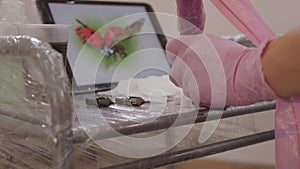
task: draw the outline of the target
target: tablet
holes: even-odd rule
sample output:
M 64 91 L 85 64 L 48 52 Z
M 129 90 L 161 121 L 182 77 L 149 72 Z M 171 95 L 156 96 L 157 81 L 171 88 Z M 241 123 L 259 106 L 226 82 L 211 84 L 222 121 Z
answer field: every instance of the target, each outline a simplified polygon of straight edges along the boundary
M 159 76 L 169 73 L 170 67 L 167 61 L 165 50 L 166 39 L 163 34 L 160 26 L 151 6 L 145 3 L 126 3 L 114 2 L 92 1 L 85 1 L 37 0 L 37 4 L 41 12 L 43 22 L 47 24 L 68 24 L 72 25 L 70 32 L 66 55 L 67 57 L 68 73 L 73 83 L 75 91 L 85 92 L 110 89 L 112 84 L 115 84 L 122 80 L 135 77 Z

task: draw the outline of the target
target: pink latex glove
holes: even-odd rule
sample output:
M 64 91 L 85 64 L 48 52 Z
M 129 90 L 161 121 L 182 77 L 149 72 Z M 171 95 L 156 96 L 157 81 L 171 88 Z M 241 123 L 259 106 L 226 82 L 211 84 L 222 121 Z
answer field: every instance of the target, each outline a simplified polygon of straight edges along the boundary
M 226 106 L 247 105 L 261 101 L 270 101 L 275 99 L 275 94 L 266 82 L 262 70 L 262 66 L 261 59 L 262 53 L 265 48 L 268 41 L 262 44 L 257 48 L 247 48 L 234 42 L 211 35 L 201 34 L 197 35 L 192 35 L 182 36 L 178 39 L 170 41 L 167 45 L 168 59 L 172 67 L 170 75 L 173 82 L 177 85 L 182 88 L 186 96 L 190 97 L 196 104 L 200 104 L 204 106 L 210 106 L 211 104 L 212 93 L 210 79 L 205 67 L 215 69 L 215 72 L 223 72 L 213 63 L 204 66 L 202 59 L 206 59 L 212 56 L 213 52 L 212 49 L 208 49 L 209 46 L 214 46 L 223 67 L 225 74 L 226 86 Z M 221 103 L 214 103 L 214 107 L 222 106 L 221 101 L 218 101 Z M 214 79 L 219 77 L 210 77 Z

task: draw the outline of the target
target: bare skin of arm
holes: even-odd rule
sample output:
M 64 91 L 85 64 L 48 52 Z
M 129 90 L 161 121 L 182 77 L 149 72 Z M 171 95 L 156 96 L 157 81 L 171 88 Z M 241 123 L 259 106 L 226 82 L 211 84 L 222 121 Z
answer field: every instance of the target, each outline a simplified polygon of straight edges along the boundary
M 263 62 L 263 69 L 266 79 L 271 87 L 275 92 L 279 96 L 284 98 L 295 97 L 300 96 L 300 27 L 292 30 L 283 36 L 276 39 L 270 42 L 263 55 L 262 64 Z

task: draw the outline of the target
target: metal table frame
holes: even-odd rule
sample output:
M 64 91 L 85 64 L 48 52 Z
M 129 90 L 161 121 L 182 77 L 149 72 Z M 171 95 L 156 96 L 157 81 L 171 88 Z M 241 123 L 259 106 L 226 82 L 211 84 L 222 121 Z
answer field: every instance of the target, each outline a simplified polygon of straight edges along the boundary
M 169 152 L 150 158 L 140 159 L 130 162 L 104 168 L 105 169 L 134 169 L 139 168 L 143 169 L 154 168 L 172 164 L 185 161 L 207 156 L 235 149 L 260 143 L 274 139 L 274 130 L 272 130 L 263 132 L 238 138 L 236 138 L 207 145 L 195 147 L 192 148 L 174 152 Z M 125 135 L 129 135 L 148 132 L 169 128 L 177 118 L 177 115 L 170 115 L 161 117 L 154 121 L 150 123 L 144 124 L 131 124 L 115 129 Z M 222 114 L 222 119 L 225 119 L 233 117 L 242 116 L 258 113 L 263 111 L 272 110 L 276 108 L 276 102 L 266 102 L 248 106 L 243 106 L 236 108 L 234 107 L 224 111 L 220 111 Z M 208 114 L 208 110 L 203 110 L 199 112 L 195 121 L 195 124 L 202 123 L 207 121 Z M 103 135 L 99 135 L 96 139 L 102 139 L 113 138 L 114 135 L 105 134 Z M 219 118 L 219 113 L 212 117 L 208 120 L 215 120 Z M 86 138 L 81 138 L 77 140 L 75 136 L 75 142 L 77 143 L 81 141 L 81 139 L 85 140 Z M 179 125 L 190 125 L 185 122 L 190 120 L 185 120 Z M 79 134 L 75 132 L 74 135 L 81 135 Z M 188 113 L 185 118 L 189 118 Z M 85 132 L 83 131 L 76 131 L 79 132 Z

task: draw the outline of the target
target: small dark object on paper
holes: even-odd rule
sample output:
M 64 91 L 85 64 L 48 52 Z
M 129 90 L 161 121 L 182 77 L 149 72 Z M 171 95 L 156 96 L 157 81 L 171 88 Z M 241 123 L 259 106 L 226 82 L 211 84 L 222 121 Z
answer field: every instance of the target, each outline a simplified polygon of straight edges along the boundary
M 139 107 L 146 103 L 149 103 L 149 101 L 145 101 L 143 98 L 139 97 L 117 97 L 115 100 L 115 104 L 121 105 L 125 105 L 130 106 Z
M 106 97 L 99 97 L 95 98 L 87 98 L 86 100 L 86 104 L 89 105 L 96 106 L 100 108 L 104 107 L 108 107 L 113 104 L 114 104 L 112 100 L 110 98 Z

